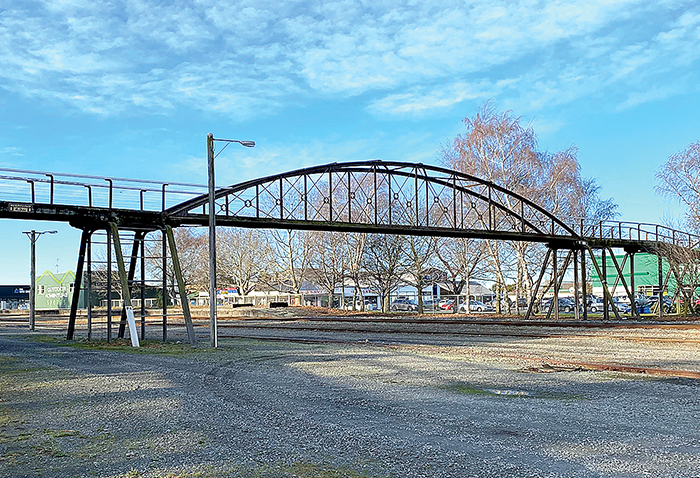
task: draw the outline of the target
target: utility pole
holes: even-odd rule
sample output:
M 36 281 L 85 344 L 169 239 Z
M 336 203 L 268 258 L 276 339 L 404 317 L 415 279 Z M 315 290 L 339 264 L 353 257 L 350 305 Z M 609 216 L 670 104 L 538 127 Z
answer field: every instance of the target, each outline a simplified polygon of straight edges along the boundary
M 36 293 L 36 242 L 42 234 L 55 234 L 59 231 L 38 231 L 32 230 L 30 231 L 23 231 L 31 241 L 30 273 L 30 286 L 29 301 L 30 311 L 29 324 L 31 332 L 35 330 L 35 315 Z

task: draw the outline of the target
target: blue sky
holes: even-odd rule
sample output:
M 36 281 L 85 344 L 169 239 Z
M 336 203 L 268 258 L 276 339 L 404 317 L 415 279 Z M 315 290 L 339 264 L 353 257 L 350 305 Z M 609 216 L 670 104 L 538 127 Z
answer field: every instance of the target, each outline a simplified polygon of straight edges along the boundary
M 700 139 L 700 6 L 697 1 L 434 1 L 311 2 L 219 1 L 170 2 L 65 0 L 61 1 L 0 0 L 0 167 L 160 180 L 206 183 L 206 133 L 225 138 L 256 140 L 256 149 L 230 147 L 217 160 L 217 184 L 225 185 L 288 169 L 335 161 L 378 159 L 435 163 L 438 149 L 463 130 L 462 118 L 473 115 L 482 103 L 491 98 L 500 110 L 509 109 L 534 127 L 544 151 L 578 145 L 583 174 L 597 178 L 604 197 L 614 197 L 623 220 L 659 222 L 666 213 L 678 217 L 679 207 L 654 195 L 654 173 L 669 155 Z M 0 220 L 0 283 L 28 283 L 29 243 L 21 230 L 60 229 L 60 234 L 41 238 L 38 251 L 38 271 L 75 268 L 79 233 L 64 225 Z

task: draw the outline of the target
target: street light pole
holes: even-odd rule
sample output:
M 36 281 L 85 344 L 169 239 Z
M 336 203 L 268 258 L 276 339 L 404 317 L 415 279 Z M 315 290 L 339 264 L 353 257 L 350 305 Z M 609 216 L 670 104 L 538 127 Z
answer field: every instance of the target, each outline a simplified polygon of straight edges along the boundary
M 35 312 L 36 290 L 36 242 L 42 234 L 55 234 L 59 231 L 44 231 L 38 232 L 34 230 L 29 231 L 23 231 L 31 241 L 30 275 L 30 291 L 29 295 L 30 307 L 30 313 L 29 324 L 31 332 L 35 330 Z
M 215 197 L 215 175 L 214 160 L 230 143 L 238 143 L 245 147 L 255 147 L 255 141 L 228 140 L 224 139 L 215 139 L 211 132 L 207 136 L 208 169 L 209 216 L 209 276 L 210 280 L 209 289 L 210 315 L 210 328 L 211 344 L 214 348 L 218 347 L 217 312 L 216 283 L 216 238 L 215 234 L 216 226 Z M 224 142 L 227 143 L 217 155 L 214 154 L 214 141 Z

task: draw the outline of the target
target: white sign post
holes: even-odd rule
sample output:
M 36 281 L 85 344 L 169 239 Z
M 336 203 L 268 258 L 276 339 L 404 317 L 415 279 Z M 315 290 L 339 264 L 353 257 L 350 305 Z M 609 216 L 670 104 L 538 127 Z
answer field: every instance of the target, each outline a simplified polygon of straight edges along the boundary
M 140 347 L 139 342 L 138 334 L 133 310 L 133 306 L 126 306 L 126 312 L 127 320 L 129 328 L 131 341 L 133 347 Z

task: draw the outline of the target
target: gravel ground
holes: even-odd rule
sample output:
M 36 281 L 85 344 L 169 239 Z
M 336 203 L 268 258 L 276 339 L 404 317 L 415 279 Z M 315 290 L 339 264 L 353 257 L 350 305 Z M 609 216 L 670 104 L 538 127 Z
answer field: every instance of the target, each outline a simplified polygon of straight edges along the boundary
M 176 344 L 148 344 L 139 351 L 120 346 L 67 346 L 61 339 L 18 333 L 16 328 L 0 328 L 0 477 L 44 476 L 57 477 L 337 477 L 700 477 L 700 381 L 554 367 L 536 368 L 551 373 L 532 373 L 532 360 L 501 359 L 485 355 L 464 353 L 469 343 L 446 346 L 309 344 L 222 338 L 219 350 Z M 682 344 L 664 346 L 664 364 L 683 362 L 683 369 L 699 369 L 700 354 Z M 565 339 L 550 338 L 539 342 L 529 341 L 552 356 L 577 353 Z M 639 343 L 617 340 L 617 352 L 628 361 L 640 352 Z M 514 338 L 480 337 L 480 346 L 512 348 Z

